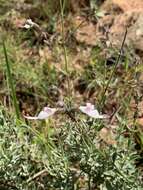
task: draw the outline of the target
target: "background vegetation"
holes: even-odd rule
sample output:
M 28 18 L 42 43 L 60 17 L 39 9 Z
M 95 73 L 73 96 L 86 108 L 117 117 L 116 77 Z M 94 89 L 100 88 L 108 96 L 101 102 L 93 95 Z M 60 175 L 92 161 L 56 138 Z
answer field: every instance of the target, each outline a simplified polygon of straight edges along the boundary
M 137 118 L 142 117 L 139 106 L 142 101 L 142 90 L 140 76 L 142 69 L 142 65 L 134 49 L 123 44 L 122 48 L 107 47 L 105 39 L 93 45 L 90 38 L 83 42 L 81 37 L 77 38 L 76 33 L 83 23 L 87 22 L 96 24 L 103 14 L 100 8 L 103 2 L 94 0 L 86 1 L 68 1 L 18 0 L 12 0 L 6 1 L 0 0 L 0 117 L 0 189 L 37 190 L 99 190 L 143 190 L 142 175 L 143 135 L 142 130 L 141 119 L 139 123 Z M 63 110 L 46 120 L 29 121 L 22 116 L 27 115 L 35 115 L 46 105 Z M 83 105 L 87 102 L 93 103 L 100 112 L 109 115 L 107 119 L 100 120 L 91 118 L 79 112 L 79 106 Z M 39 26 L 38 31 L 35 27 L 27 29 L 23 27 L 27 19 L 33 19 L 31 20 Z M 81 22 L 77 26 L 77 22 L 82 18 Z M 94 37 L 94 33 L 89 35 Z

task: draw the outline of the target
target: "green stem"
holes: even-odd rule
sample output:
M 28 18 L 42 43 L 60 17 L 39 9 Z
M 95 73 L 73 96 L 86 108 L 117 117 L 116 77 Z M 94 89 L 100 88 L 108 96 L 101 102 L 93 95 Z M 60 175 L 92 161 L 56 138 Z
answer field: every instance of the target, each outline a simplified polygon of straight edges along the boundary
M 65 0 L 62 2 L 62 0 L 60 0 L 61 14 L 61 19 L 62 33 L 62 41 L 63 47 L 64 55 L 65 69 L 67 77 L 68 92 L 68 93 L 69 98 L 71 93 L 70 92 L 70 81 L 69 74 L 68 63 L 67 52 L 65 44 L 64 29 L 64 14 L 65 4 Z
M 7 71 L 7 75 L 9 84 L 9 86 L 11 89 L 12 99 L 15 110 L 15 112 L 18 120 L 19 118 L 20 120 L 20 112 L 19 107 L 17 102 L 16 93 L 14 86 L 13 79 L 11 72 L 11 70 L 8 58 L 7 51 L 4 41 L 3 42 L 3 49 L 5 57 L 6 67 Z
M 88 190 L 91 190 L 91 175 L 89 173 L 88 180 Z

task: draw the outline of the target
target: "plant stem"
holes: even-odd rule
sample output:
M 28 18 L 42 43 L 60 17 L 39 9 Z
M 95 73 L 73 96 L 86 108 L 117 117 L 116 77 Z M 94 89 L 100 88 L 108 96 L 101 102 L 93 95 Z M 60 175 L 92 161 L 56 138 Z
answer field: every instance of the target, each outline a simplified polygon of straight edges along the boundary
M 65 68 L 67 80 L 68 90 L 67 89 L 69 98 L 70 96 L 71 93 L 70 92 L 70 81 L 69 74 L 68 63 L 67 52 L 65 44 L 64 28 L 64 14 L 65 4 L 65 0 L 62 2 L 62 0 L 60 0 L 61 14 L 61 19 L 62 33 L 62 42 L 63 46 L 64 56 Z
M 102 95 L 101 98 L 100 105 L 100 109 L 102 109 L 103 105 L 104 107 L 106 93 L 110 84 L 114 74 L 118 65 L 121 58 L 123 49 L 125 42 L 127 34 L 127 27 L 126 29 L 123 40 L 121 46 L 118 57 L 115 64 L 109 79 L 106 85 Z
M 91 175 L 89 173 L 88 178 L 88 190 L 91 190 Z
M 16 95 L 16 91 L 14 87 L 13 79 L 12 77 L 11 70 L 8 58 L 7 51 L 4 40 L 3 43 L 3 48 L 5 59 L 7 72 L 7 76 L 10 89 L 11 87 L 11 92 L 13 104 L 14 106 L 17 119 L 20 119 L 20 112 L 19 107 L 17 101 Z

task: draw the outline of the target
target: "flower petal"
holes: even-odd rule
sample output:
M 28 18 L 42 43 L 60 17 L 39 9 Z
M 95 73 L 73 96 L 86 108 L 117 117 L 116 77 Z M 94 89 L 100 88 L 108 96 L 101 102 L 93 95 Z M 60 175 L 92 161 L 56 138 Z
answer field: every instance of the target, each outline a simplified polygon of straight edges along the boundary
M 93 105 L 90 103 L 86 103 L 86 109 L 90 110 L 94 110 L 94 105 Z
M 93 107 L 95 106 L 90 103 L 86 103 L 86 106 L 80 106 L 79 109 L 84 113 L 91 117 L 96 119 L 100 119 L 107 118 L 107 117 L 108 116 L 104 115 L 99 114 L 98 110 L 97 110 Z
M 24 116 L 25 118 L 33 120 L 39 119 L 41 119 L 39 120 L 46 119 L 52 115 L 57 111 L 57 109 L 48 107 L 44 107 L 44 109 L 38 114 L 39 115 L 34 117 L 28 116 Z
M 27 19 L 26 22 L 28 24 L 32 26 L 34 25 L 34 23 L 31 19 Z
M 45 107 L 44 106 L 43 111 L 48 113 L 52 115 L 53 114 L 58 110 L 55 108 Z
M 28 24 L 26 24 L 22 27 L 26 29 L 28 29 L 32 27 Z
M 81 112 L 86 113 L 86 107 L 85 106 L 81 106 L 79 107 L 80 111 L 83 111 Z
M 34 25 L 35 24 L 31 19 L 27 19 L 23 27 L 23 28 L 28 29 L 32 28 Z
M 42 111 L 38 114 L 37 118 L 38 116 L 38 119 L 46 119 L 50 116 L 53 115 L 53 112 L 50 112 Z
M 101 118 L 101 116 L 97 110 L 93 110 L 88 113 L 86 114 L 89 115 L 90 117 L 97 118 Z

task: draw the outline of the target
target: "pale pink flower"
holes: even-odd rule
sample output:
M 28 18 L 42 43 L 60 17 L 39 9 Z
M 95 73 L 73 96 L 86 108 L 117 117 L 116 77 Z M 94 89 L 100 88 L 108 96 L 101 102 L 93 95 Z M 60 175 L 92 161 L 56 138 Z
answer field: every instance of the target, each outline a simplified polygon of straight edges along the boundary
M 57 110 L 56 108 L 44 107 L 42 111 L 37 115 L 39 116 L 33 116 L 35 117 L 29 116 L 23 116 L 28 119 L 35 120 L 40 119 L 38 120 L 46 119 L 54 114 Z
M 97 110 L 93 107 L 95 106 L 90 103 L 86 103 L 86 106 L 81 106 L 79 107 L 80 111 L 81 111 L 89 116 L 93 118 L 100 119 L 106 118 L 106 115 L 103 115 L 99 114 L 98 110 Z

